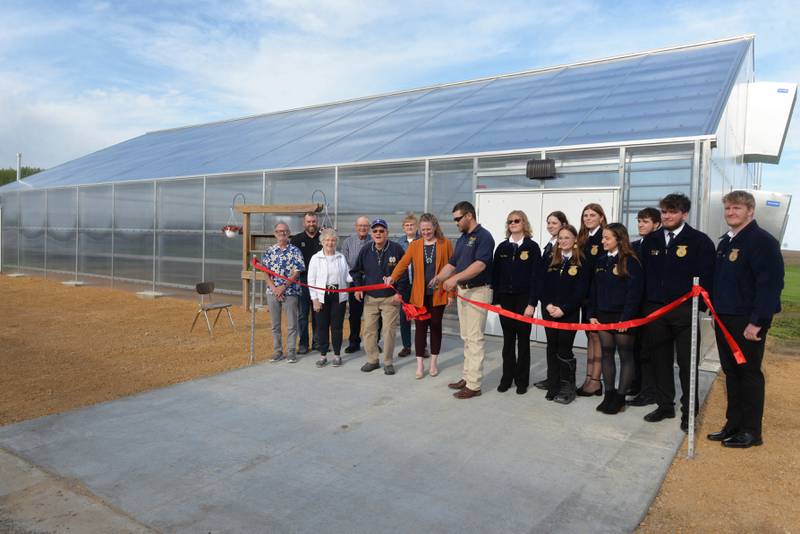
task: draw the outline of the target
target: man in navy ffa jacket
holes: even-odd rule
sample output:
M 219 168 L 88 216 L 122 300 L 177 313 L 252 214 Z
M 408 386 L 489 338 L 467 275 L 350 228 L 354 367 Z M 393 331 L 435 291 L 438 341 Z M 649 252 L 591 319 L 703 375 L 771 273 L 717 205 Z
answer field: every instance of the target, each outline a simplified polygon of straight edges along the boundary
M 713 243 L 708 236 L 685 223 L 692 203 L 684 194 L 674 193 L 663 198 L 660 202 L 662 229 L 652 233 L 643 239 L 640 253 L 645 275 L 645 290 L 643 314 L 646 315 L 675 300 L 691 290 L 694 277 L 699 277 L 701 286 L 711 293 L 712 287 L 715 254 Z M 649 352 L 655 388 L 657 408 L 644 417 L 645 421 L 654 422 L 675 417 L 674 401 L 675 393 L 673 365 L 676 353 L 682 394 L 680 399 L 682 412 L 681 429 L 688 431 L 692 308 L 691 301 L 685 301 L 681 306 L 644 327 L 645 350 Z M 696 396 L 692 401 L 696 411 L 698 404 Z
M 716 336 L 720 360 L 726 379 L 727 400 L 726 423 L 720 431 L 708 435 L 708 439 L 721 442 L 725 447 L 744 448 L 762 444 L 762 422 L 764 403 L 764 378 L 761 369 L 766 336 L 773 315 L 780 311 L 780 295 L 783 288 L 784 266 L 778 241 L 759 226 L 753 218 L 755 203 L 753 195 L 744 191 L 732 191 L 723 197 L 725 219 L 731 230 L 723 235 L 717 249 L 712 301 L 720 318 L 741 349 L 746 359 L 746 364 L 737 364 L 722 332 L 716 327 Z

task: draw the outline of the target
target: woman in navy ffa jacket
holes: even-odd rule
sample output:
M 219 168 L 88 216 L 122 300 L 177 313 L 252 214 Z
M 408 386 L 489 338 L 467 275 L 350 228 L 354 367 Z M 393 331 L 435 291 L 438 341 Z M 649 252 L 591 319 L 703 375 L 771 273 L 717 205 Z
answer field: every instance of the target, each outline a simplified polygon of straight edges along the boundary
M 583 208 L 581 218 L 581 227 L 578 237 L 578 246 L 582 251 L 588 272 L 592 273 L 594 269 L 594 263 L 602 253 L 602 230 L 608 223 L 602 206 L 595 203 L 590 203 Z M 598 333 L 587 330 L 587 375 L 583 385 L 577 391 L 577 395 L 583 396 L 602 395 L 600 380 L 601 370 L 601 357 L 602 351 Z M 583 303 L 581 322 L 589 323 L 588 300 Z
M 605 251 L 595 263 L 589 308 L 590 323 L 613 323 L 631 320 L 639 315 L 643 291 L 643 273 L 640 261 L 632 249 L 626 227 L 619 223 L 612 223 L 603 230 L 602 244 Z M 624 409 L 626 392 L 635 378 L 634 351 L 635 336 L 631 329 L 598 331 L 602 348 L 602 373 L 606 389 L 604 399 L 597 408 L 602 413 L 615 414 Z M 620 360 L 619 387 L 615 388 L 616 374 L 615 353 L 619 350 Z
M 506 239 L 495 250 L 492 268 L 493 303 L 498 304 L 504 309 L 520 314 L 528 310 L 531 317 L 537 303 L 536 288 L 536 277 L 540 268 L 541 254 L 538 244 L 531 239 L 532 228 L 524 211 L 514 210 L 508 214 L 506 225 Z M 508 318 L 501 315 L 500 320 L 504 338 L 502 353 L 503 361 L 503 372 L 497 391 L 506 392 L 514 381 L 517 394 L 524 394 L 529 386 L 531 324 Z M 515 344 L 518 348 L 515 356 Z
M 569 223 L 566 216 L 562 211 L 553 211 L 546 217 L 546 231 L 550 234 L 550 238 L 548 242 L 544 244 L 542 251 L 542 265 L 546 266 L 550 264 L 554 253 L 557 247 L 557 241 L 559 230 Z M 535 388 L 546 390 L 549 388 L 549 377 L 534 383 Z M 558 369 L 554 369 L 551 372 L 558 374 Z
M 566 225 L 559 231 L 557 247 L 549 264 L 543 265 L 539 279 L 539 299 L 542 304 L 543 319 L 567 323 L 579 323 L 580 308 L 588 293 L 590 271 L 586 268 L 585 261 L 577 245 L 577 231 L 572 225 Z M 576 331 L 546 328 L 548 377 L 548 389 L 546 398 L 566 405 L 574 400 L 576 394 L 575 385 L 575 372 L 576 366 L 573 349 L 573 345 Z

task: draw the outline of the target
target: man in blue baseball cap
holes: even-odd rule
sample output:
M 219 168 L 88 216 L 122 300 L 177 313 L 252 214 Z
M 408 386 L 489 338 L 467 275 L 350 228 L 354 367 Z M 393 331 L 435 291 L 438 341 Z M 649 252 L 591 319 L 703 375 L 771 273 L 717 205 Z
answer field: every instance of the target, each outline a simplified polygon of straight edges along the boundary
M 360 368 L 364 372 L 369 372 L 379 368 L 378 329 L 379 320 L 383 324 L 381 334 L 384 341 L 384 374 L 394 375 L 393 356 L 396 331 L 399 320 L 401 298 L 399 294 L 403 292 L 408 282 L 407 277 L 397 282 L 396 287 L 399 293 L 390 288 L 356 293 L 355 298 L 364 302 L 363 315 L 363 337 L 368 361 Z M 388 224 L 384 219 L 378 218 L 371 222 L 372 242 L 365 245 L 360 252 L 351 273 L 355 286 L 383 283 L 384 277 L 389 277 L 404 253 L 401 245 L 388 239 Z

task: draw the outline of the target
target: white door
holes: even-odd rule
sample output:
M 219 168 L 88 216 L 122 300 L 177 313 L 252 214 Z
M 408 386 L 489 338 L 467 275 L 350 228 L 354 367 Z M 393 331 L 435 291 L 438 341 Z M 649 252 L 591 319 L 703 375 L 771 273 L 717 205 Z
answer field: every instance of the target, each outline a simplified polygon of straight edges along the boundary
M 505 223 L 508 213 L 513 210 L 520 210 L 525 212 L 532 226 L 534 239 L 542 249 L 550 237 L 546 229 L 546 218 L 549 213 L 559 210 L 565 213 L 570 224 L 579 229 L 581 210 L 587 203 L 599 203 L 604 209 L 609 222 L 618 219 L 618 188 L 608 189 L 532 190 L 516 191 L 476 191 L 476 210 L 480 224 L 492 234 L 497 245 L 505 239 Z M 487 319 L 486 334 L 500 336 L 502 332 L 498 316 L 491 312 Z M 545 333 L 543 327 L 535 326 L 531 335 L 532 340 L 546 342 Z M 575 346 L 586 347 L 586 338 L 584 332 L 579 332 L 575 341 Z M 535 317 L 540 318 L 540 313 L 538 309 Z

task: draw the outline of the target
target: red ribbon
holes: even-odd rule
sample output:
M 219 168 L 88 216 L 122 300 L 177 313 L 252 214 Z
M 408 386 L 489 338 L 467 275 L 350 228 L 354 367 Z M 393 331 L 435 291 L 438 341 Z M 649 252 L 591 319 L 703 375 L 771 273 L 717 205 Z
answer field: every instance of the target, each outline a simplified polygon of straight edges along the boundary
M 475 306 L 521 322 L 562 330 L 587 331 L 597 331 L 627 329 L 641 326 L 650 323 L 672 311 L 691 298 L 698 296 L 703 299 L 732 351 L 737 364 L 745 364 L 746 360 L 743 353 L 733 337 L 719 318 L 712 304 L 708 292 L 699 285 L 674 301 L 656 310 L 644 317 L 626 321 L 605 324 L 567 323 L 532 318 L 486 303 L 477 301 L 458 295 L 458 298 Z M 366 291 L 385 289 L 392 289 L 396 291 L 393 286 L 385 284 L 376 284 L 340 289 L 330 289 L 317 287 L 302 283 L 279 274 L 265 267 L 254 256 L 253 261 L 254 267 L 272 276 L 303 286 L 322 291 L 336 293 Z M 425 307 L 418 307 L 403 301 L 402 306 L 408 320 L 428 320 L 430 316 Z

